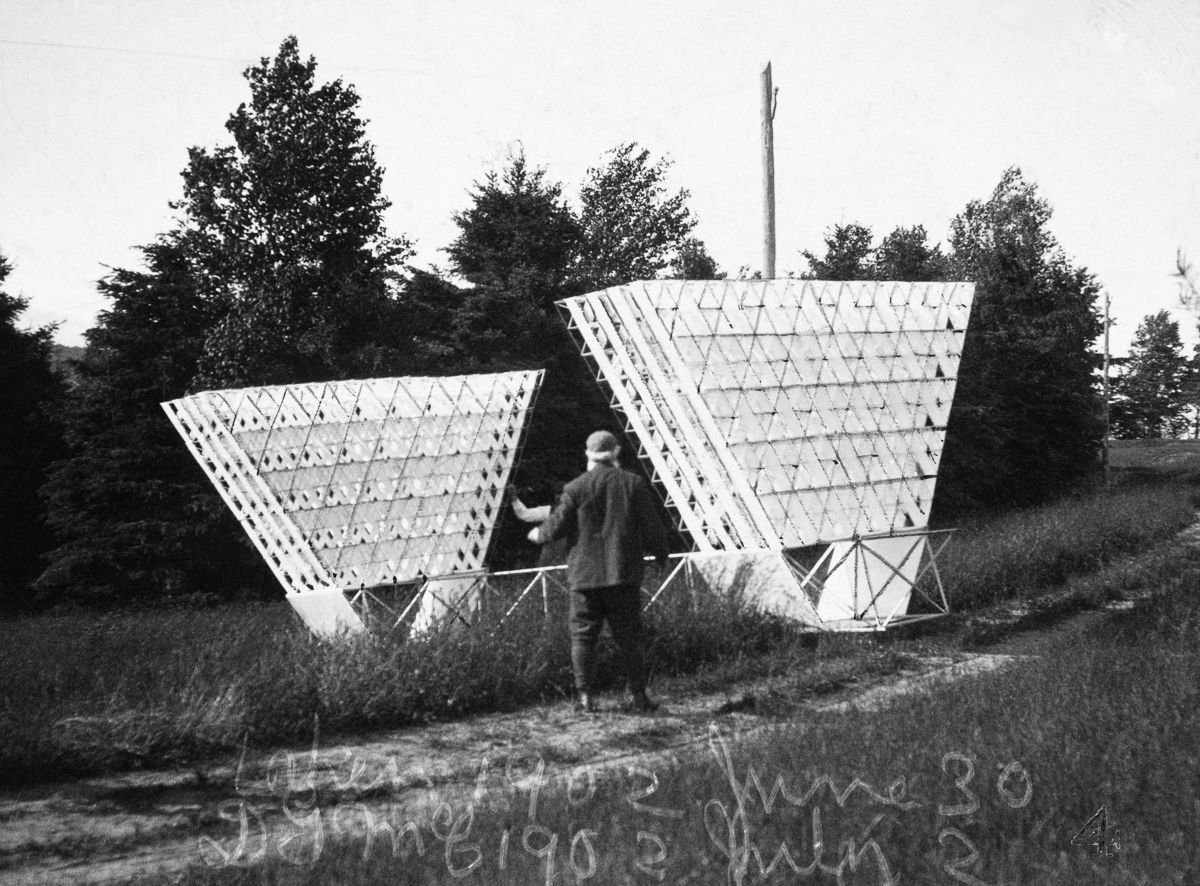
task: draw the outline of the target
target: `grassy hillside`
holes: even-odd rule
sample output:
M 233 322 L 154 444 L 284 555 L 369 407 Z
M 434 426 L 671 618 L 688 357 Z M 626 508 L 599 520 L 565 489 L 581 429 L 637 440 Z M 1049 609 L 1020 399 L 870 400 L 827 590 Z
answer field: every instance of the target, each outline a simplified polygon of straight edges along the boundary
M 267 846 L 257 863 L 192 869 L 183 884 L 375 884 L 588 882 L 896 884 L 900 883 L 1043 884 L 1194 883 L 1200 861 L 1200 642 L 1200 549 L 1176 547 L 1171 556 L 1142 562 L 1142 578 L 1155 592 L 1135 608 L 1099 617 L 1064 632 L 1041 657 L 898 700 L 883 710 L 817 714 L 742 741 L 711 731 L 708 753 L 675 766 L 657 765 L 543 788 L 534 802 L 529 791 L 490 791 L 482 802 L 440 806 L 434 813 L 376 819 L 374 833 L 363 831 L 361 810 L 316 844 L 312 829 L 291 828 L 292 848 Z
M 83 613 L 0 620 L 0 783 L 17 784 L 62 775 L 183 761 L 230 750 L 248 730 L 256 743 L 289 741 L 307 736 L 316 715 L 329 736 L 396 727 L 570 696 L 571 674 L 562 600 L 554 598 L 550 620 L 530 606 L 493 634 L 489 628 L 412 642 L 367 636 L 341 646 L 312 640 L 285 603 L 89 614 Z M 996 634 L 994 619 L 981 633 L 970 612 L 1017 602 L 1027 610 L 1071 581 L 1166 540 L 1194 520 L 1193 488 L 1183 483 L 1147 484 L 985 521 L 959 534 L 945 559 L 943 573 L 958 615 L 944 622 L 937 642 L 962 645 Z M 700 594 L 703 604 L 694 614 L 657 605 L 650 613 L 651 663 L 660 692 L 676 677 L 706 671 L 715 680 L 809 670 L 821 653 L 820 643 L 783 623 L 741 607 L 736 599 Z M 601 662 L 601 680 L 615 688 L 620 676 L 610 652 Z M 1087 587 L 1075 593 L 1076 605 L 1093 605 L 1110 592 Z M 880 667 L 868 639 L 858 660 L 863 671 Z M 902 656 L 907 634 L 884 638 Z M 842 671 L 842 680 L 856 678 L 853 664 Z

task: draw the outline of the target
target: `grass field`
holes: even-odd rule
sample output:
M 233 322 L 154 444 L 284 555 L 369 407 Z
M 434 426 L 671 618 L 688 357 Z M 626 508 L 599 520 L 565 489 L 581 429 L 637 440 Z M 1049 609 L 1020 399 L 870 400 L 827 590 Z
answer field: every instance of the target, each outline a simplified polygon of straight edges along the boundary
M 1157 484 L 1121 486 L 1109 493 L 991 518 L 963 528 L 952 538 L 939 562 L 953 593 L 953 606 L 960 611 L 969 611 L 1006 601 L 1023 601 L 1043 594 L 1074 576 L 1086 574 L 1169 535 L 1190 523 L 1200 492 L 1188 484 Z
M 352 810 L 340 837 L 334 828 L 320 845 L 301 827 L 293 828 L 290 862 L 273 859 L 245 868 L 192 869 L 185 885 L 234 884 L 573 883 L 895 883 L 1040 884 L 1195 883 L 1200 857 L 1200 594 L 1200 551 L 1176 546 L 1166 555 L 1141 559 L 1142 581 L 1157 590 L 1135 609 L 1097 616 L 1066 631 L 1040 657 L 904 699 L 883 710 L 814 716 L 743 741 L 712 733 L 708 752 L 698 760 L 590 779 L 583 773 L 553 790 L 490 793 L 479 805 L 442 805 L 428 819 L 374 818 L 371 834 Z M 1103 806 L 1106 830 L 1085 826 Z
M 0 621 L 0 784 L 9 786 L 56 777 L 193 760 L 232 749 L 246 736 L 257 747 L 308 736 L 316 715 L 328 737 L 394 727 L 567 696 L 570 685 L 569 655 L 560 606 L 548 622 L 534 606 L 491 638 L 484 632 L 461 633 L 427 642 L 398 642 L 369 636 L 338 647 L 309 638 L 285 603 L 198 609 L 167 609 L 103 614 L 82 613 Z M 962 531 L 947 554 L 944 573 L 956 610 L 969 612 L 1007 601 L 1030 602 L 1125 555 L 1152 547 L 1193 521 L 1193 487 L 1181 479 L 1200 459 L 1195 445 L 1169 451 L 1159 446 L 1124 452 L 1117 474 L 1137 478 L 1113 492 L 982 522 Z M 881 656 L 877 645 L 800 637 L 785 625 L 722 600 L 708 599 L 699 612 L 682 620 L 660 609 L 651 620 L 653 663 L 658 687 L 675 678 L 712 681 L 783 672 L 822 673 L 816 665 L 837 648 L 843 661 L 836 680 L 898 666 L 901 655 Z M 618 675 L 610 658 L 603 661 L 600 678 L 615 686 Z M 1146 483 L 1167 472 L 1176 482 Z M 968 632 L 939 641 L 958 643 Z

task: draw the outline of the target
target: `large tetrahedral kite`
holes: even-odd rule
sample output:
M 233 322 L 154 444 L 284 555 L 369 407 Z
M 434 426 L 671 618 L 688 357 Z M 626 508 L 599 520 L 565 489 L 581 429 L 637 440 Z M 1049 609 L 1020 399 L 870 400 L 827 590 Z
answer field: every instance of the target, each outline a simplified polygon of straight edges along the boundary
M 287 598 L 316 633 L 327 634 L 362 628 L 362 621 L 346 597 L 372 587 L 482 570 L 519 446 L 523 428 L 543 373 L 537 371 L 464 376 L 391 378 L 204 392 L 163 404 L 172 422 L 287 592 Z M 469 589 L 445 581 L 419 601 L 418 627 L 456 609 L 454 601 Z
M 658 593 L 682 575 L 697 571 L 718 588 L 734 581 L 759 606 L 821 629 L 877 629 L 902 621 L 924 572 L 937 569 L 927 524 L 973 293 L 970 283 L 775 281 L 643 281 L 561 301 L 564 318 L 612 399 L 690 549 Z M 421 581 L 425 590 L 412 598 L 416 630 L 463 617 L 485 579 L 489 547 L 542 372 L 443 377 L 394 378 L 197 393 L 163 407 L 310 627 L 323 635 L 364 626 L 355 602 L 373 587 Z M 934 609 L 947 608 L 937 580 Z
M 727 575 L 730 563 L 751 564 L 768 577 L 750 586 L 758 604 L 814 626 L 875 629 L 904 617 L 926 557 L 927 524 L 973 295 L 972 283 L 786 281 L 650 281 L 612 288 L 560 302 L 568 323 L 626 423 L 694 550 L 727 555 L 708 558 L 707 568 Z M 782 553 L 809 548 L 809 561 Z

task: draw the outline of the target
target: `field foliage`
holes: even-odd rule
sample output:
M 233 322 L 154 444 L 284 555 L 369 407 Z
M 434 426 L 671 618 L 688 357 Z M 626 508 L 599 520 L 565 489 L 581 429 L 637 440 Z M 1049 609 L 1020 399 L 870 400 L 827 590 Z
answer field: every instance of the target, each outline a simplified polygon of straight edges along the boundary
M 498 629 L 450 630 L 427 639 L 368 634 L 334 643 L 314 640 L 285 603 L 35 617 L 0 621 L 0 670 L 5 684 L 0 699 L 0 783 L 19 783 L 52 774 L 57 776 L 191 759 L 237 744 L 247 732 L 254 744 L 291 741 L 310 734 L 316 718 L 325 734 L 339 734 L 425 722 L 480 711 L 503 709 L 525 702 L 570 697 L 572 681 L 563 599 L 552 598 L 548 619 L 538 605 L 526 604 Z M 804 640 L 780 621 L 750 611 L 733 599 L 704 594 L 695 612 L 685 598 L 670 599 L 652 609 L 648 625 L 654 673 L 660 677 L 692 672 L 714 662 L 751 658 Z M 597 674 L 601 687 L 618 688 L 621 676 L 610 645 L 604 645 Z
M 1200 866 L 1200 744 L 1200 596 L 1200 551 L 1179 547 L 1141 563 L 1140 585 L 1155 591 L 1132 609 L 1095 614 L 1067 630 L 1044 655 L 897 700 L 889 708 L 820 714 L 737 741 L 710 732 L 710 753 L 678 765 L 647 762 L 639 769 L 600 773 L 593 792 L 583 774 L 544 788 L 533 803 L 531 787 L 443 805 L 425 816 L 381 807 L 369 835 L 360 812 L 336 819 L 320 845 L 304 827 L 289 828 L 294 842 L 285 861 L 273 850 L 259 863 L 243 867 L 193 868 L 184 880 L 186 886 L 215 883 L 254 884 L 557 883 L 933 883 L 1080 886 L 1125 883 L 1187 883 Z M 1104 807 L 1106 830 L 1088 845 L 1087 822 Z M 412 825 L 395 844 L 390 837 Z
M 939 563 L 945 582 L 952 592 L 952 608 L 965 612 L 1005 601 L 1023 601 L 1034 598 L 1078 575 L 1085 574 L 1169 536 L 1193 522 L 1198 495 L 1193 487 L 1159 483 L 1116 488 L 1112 493 L 1064 501 L 1037 508 L 1007 514 L 963 526 L 951 539 Z
M 570 696 L 571 676 L 562 598 L 551 594 L 549 619 L 538 605 L 524 605 L 502 628 L 451 632 L 423 641 L 371 635 L 337 645 L 313 640 L 284 603 L 49 615 L 0 620 L 0 784 L 10 785 L 112 769 L 190 761 L 236 747 L 246 736 L 255 747 L 310 737 L 315 718 L 326 736 L 389 728 Z M 942 572 L 957 612 L 1015 599 L 1027 602 L 1124 554 L 1152 547 L 1193 520 L 1192 487 L 1185 483 L 1152 483 L 1000 517 L 964 529 L 946 553 Z M 854 678 L 853 662 L 842 667 L 835 678 L 813 665 L 839 644 L 835 637 L 817 642 L 739 604 L 736 593 L 724 598 L 700 593 L 698 610 L 684 614 L 685 594 L 650 610 L 651 663 L 658 686 L 675 679 L 710 681 L 784 673 L 806 673 L 818 680 Z M 898 657 L 871 657 L 860 645 L 842 650 L 866 672 L 898 667 Z M 620 674 L 610 654 L 601 660 L 600 680 L 607 689 L 619 688 Z

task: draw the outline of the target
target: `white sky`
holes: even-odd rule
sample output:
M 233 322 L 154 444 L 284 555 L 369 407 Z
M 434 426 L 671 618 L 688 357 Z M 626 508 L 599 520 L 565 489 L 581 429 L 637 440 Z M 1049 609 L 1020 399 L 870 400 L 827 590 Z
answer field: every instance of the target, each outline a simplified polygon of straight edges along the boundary
M 759 70 L 770 59 L 780 96 L 776 124 L 778 275 L 806 268 L 799 250 L 823 251 L 822 234 L 833 223 L 859 221 L 881 237 L 897 225 L 924 224 L 933 239 L 946 240 L 950 219 L 972 199 L 986 199 L 1008 165 L 1019 165 L 1056 209 L 1052 228 L 1068 255 L 1094 273 L 1113 297 L 1115 353 L 1123 352 L 1142 316 L 1178 304 L 1172 273 L 1179 246 L 1200 258 L 1200 3 L 1183 0 L 868 2 L 568 2 L 415 0 L 0 0 L 0 250 L 17 266 L 4 289 L 31 298 L 26 324 L 60 322 L 59 341 L 76 345 L 105 303 L 93 286 L 109 266 L 136 266 L 136 248 L 170 227 L 188 146 L 225 143 L 224 121 L 250 93 L 241 72 L 295 33 L 302 55 L 316 55 L 320 82 L 340 77 L 357 88 L 390 199 L 389 230 L 416 240 L 418 264 L 447 263 L 443 249 L 456 233 L 450 214 L 466 207 L 468 189 L 518 144 L 574 197 L 586 171 L 610 148 L 628 139 L 675 160 L 671 184 L 690 189 L 699 234 L 724 270 L 761 266 Z M 1175 309 L 1188 342 L 1196 341 L 1196 318 Z

